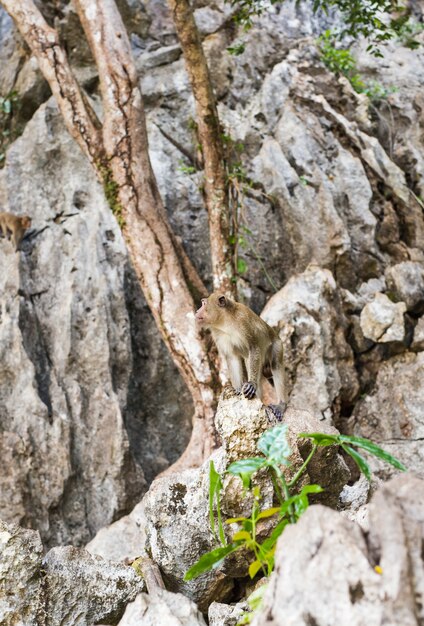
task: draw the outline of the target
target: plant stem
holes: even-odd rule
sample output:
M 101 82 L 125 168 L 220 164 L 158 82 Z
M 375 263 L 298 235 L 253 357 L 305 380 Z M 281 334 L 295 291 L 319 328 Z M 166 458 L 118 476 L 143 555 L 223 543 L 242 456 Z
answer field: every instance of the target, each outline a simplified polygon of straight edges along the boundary
M 289 500 L 290 496 L 290 495 L 287 483 L 282 472 L 281 471 L 278 467 L 274 466 L 276 473 L 281 484 L 284 495 L 285 501 Z M 289 513 L 290 523 L 295 523 L 295 519 L 292 506 L 291 504 L 289 507 Z
M 279 502 L 281 506 L 284 502 L 283 495 L 282 497 L 281 491 L 279 486 L 275 475 L 273 471 L 271 471 L 271 477 L 273 485 L 279 501 Z
M 317 447 L 317 444 L 314 444 L 312 449 L 310 453 L 305 461 L 301 467 L 292 479 L 288 484 L 288 488 L 290 488 L 295 485 L 298 480 L 300 477 L 304 472 L 305 471 L 308 464 L 311 459 L 316 451 Z

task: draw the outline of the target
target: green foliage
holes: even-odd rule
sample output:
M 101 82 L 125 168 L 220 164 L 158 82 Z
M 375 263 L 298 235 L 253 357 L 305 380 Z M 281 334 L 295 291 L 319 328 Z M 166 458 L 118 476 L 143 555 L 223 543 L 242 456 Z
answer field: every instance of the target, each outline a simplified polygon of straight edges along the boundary
M 364 438 L 339 434 L 337 435 L 332 435 L 317 433 L 302 433 L 298 436 L 311 439 L 318 446 L 340 445 L 345 452 L 351 456 L 358 466 L 361 472 L 370 480 L 371 476 L 370 469 L 366 461 L 352 446 L 362 449 L 402 471 L 406 471 L 406 467 L 394 457 L 369 440 Z
M 258 439 L 257 447 L 262 456 L 251 457 L 234 462 L 228 466 L 226 473 L 237 476 L 241 479 L 245 491 L 250 490 L 250 495 L 253 499 L 250 517 L 241 516 L 224 520 L 228 526 L 238 524 L 227 546 L 222 526 L 219 495 L 223 485 L 222 480 L 211 461 L 209 476 L 210 480 L 209 497 L 210 519 L 212 533 L 217 541 L 214 508 L 214 504 L 217 512 L 220 546 L 202 556 L 187 572 L 184 579 L 190 580 L 210 570 L 218 567 L 228 555 L 238 550 L 247 551 L 253 557 L 248 569 L 249 575 L 252 579 L 259 573 L 267 577 L 273 572 L 275 551 L 278 539 L 288 524 L 296 522 L 309 506 L 308 495 L 322 493 L 322 487 L 318 485 L 304 485 L 298 493 L 289 493 L 295 487 L 318 447 L 337 445 L 353 458 L 360 470 L 369 480 L 371 475 L 370 469 L 365 459 L 355 448 L 360 448 L 403 471 L 406 469 L 400 462 L 381 448 L 367 439 L 352 436 L 317 433 L 301 433 L 299 437 L 310 439 L 313 444 L 311 451 L 303 464 L 288 484 L 280 467 L 289 467 L 291 451 L 287 436 L 287 426 L 282 423 L 268 430 Z M 268 509 L 261 510 L 262 500 L 259 486 L 251 486 L 254 474 L 260 470 L 269 472 L 272 480 L 278 505 Z M 274 525 L 272 531 L 264 541 L 258 540 L 258 525 L 260 521 L 274 517 Z M 256 611 L 261 605 L 266 585 L 263 585 L 250 596 L 248 600 L 251 611 Z M 252 616 L 251 612 L 243 615 L 239 622 L 240 626 L 251 623 Z
M 247 599 L 247 603 L 249 607 L 250 611 L 244 613 L 238 622 L 236 626 L 243 626 L 251 623 L 254 615 L 261 607 L 263 603 L 264 594 L 267 588 L 267 584 L 262 584 L 256 589 L 250 595 Z
M 119 187 L 116 181 L 114 179 L 110 167 L 103 164 L 99 166 L 99 171 L 103 181 L 103 187 L 108 204 L 118 223 L 121 229 L 123 229 L 125 225 L 125 220 L 123 214 L 123 208 L 119 200 Z
M 220 474 L 216 470 L 213 461 L 210 461 L 209 482 L 209 513 L 211 530 L 216 540 L 218 539 L 215 530 L 214 504 L 216 501 L 216 506 L 218 522 L 218 530 L 220 542 L 224 547 L 226 543 L 225 535 L 222 523 L 220 504 L 220 492 L 222 488 L 222 482 Z
M 183 160 L 179 160 L 179 164 L 178 171 L 189 175 L 193 174 L 197 171 L 195 167 L 190 165 L 186 165 L 184 161 Z
M 21 129 L 14 124 L 14 117 L 20 106 L 20 100 L 17 92 L 12 91 L 4 96 L 0 96 L 0 168 L 4 165 L 7 147 L 21 134 Z
M 369 83 L 365 83 L 358 71 L 355 59 L 349 50 L 337 46 L 334 35 L 331 31 L 327 30 L 323 34 L 318 40 L 322 60 L 329 69 L 336 74 L 341 74 L 347 78 L 356 92 L 365 94 L 373 103 L 386 98 L 390 94 L 397 90 L 393 87 L 386 88 L 375 80 Z
M 375 56 L 382 56 L 378 46 L 402 32 L 408 19 L 408 13 L 405 7 L 394 0 L 314 0 L 313 5 L 314 12 L 322 11 L 327 14 L 334 10 L 338 10 L 341 15 L 343 25 L 337 35 L 340 39 L 346 36 L 353 38 L 363 37 L 369 40 L 368 51 Z M 254 18 L 261 15 L 267 9 L 268 3 L 263 0 L 226 0 L 230 5 L 236 9 L 234 20 L 247 31 L 252 27 Z M 282 4 L 285 0 L 270 0 L 271 4 Z M 390 18 L 394 12 L 398 13 L 396 19 Z M 297 0 L 299 4 L 301 0 Z
M 244 53 L 245 49 L 245 43 L 243 42 L 239 42 L 241 43 L 238 43 L 233 46 L 227 48 L 227 51 L 234 56 L 238 56 Z
M 413 50 L 417 49 L 421 44 L 421 42 L 415 39 L 416 36 L 421 34 L 424 30 L 424 24 L 416 21 L 408 15 L 404 15 L 397 19 L 398 24 L 397 33 L 398 40 L 406 47 Z

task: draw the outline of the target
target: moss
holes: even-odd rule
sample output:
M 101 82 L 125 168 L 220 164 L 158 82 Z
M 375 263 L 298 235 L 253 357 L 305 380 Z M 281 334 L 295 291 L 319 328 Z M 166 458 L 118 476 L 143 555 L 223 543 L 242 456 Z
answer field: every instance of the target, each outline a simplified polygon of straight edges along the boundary
M 103 183 L 104 192 L 110 208 L 116 219 L 122 231 L 125 226 L 125 220 L 123 214 L 123 207 L 119 200 L 118 184 L 114 179 L 110 167 L 102 164 L 99 169 Z

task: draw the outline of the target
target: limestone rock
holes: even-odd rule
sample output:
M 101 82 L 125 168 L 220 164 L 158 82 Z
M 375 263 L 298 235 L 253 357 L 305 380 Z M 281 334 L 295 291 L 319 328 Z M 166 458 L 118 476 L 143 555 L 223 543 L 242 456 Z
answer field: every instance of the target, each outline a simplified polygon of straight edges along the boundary
M 96 623 L 106 623 L 110 625 L 117 623 L 125 608 L 126 604 L 145 588 L 144 581 L 138 576 L 133 568 L 113 564 L 99 557 L 93 557 L 86 551 L 71 547 L 51 549 L 43 559 L 43 549 L 38 532 L 21 528 L 17 526 L 0 521 L 0 623 L 5 626 L 85 626 Z
M 206 611 L 212 601 L 224 602 L 228 597 L 233 585 L 233 579 L 246 576 L 249 564 L 254 558 L 252 554 L 239 551 L 230 556 L 221 566 L 188 582 L 183 581 L 184 574 L 198 560 L 201 555 L 217 546 L 209 528 L 208 494 L 209 484 L 209 459 L 200 469 L 187 471 L 162 477 L 154 481 L 143 500 L 146 536 L 146 550 L 159 567 L 168 589 L 183 593 L 196 602 L 202 611 Z M 261 434 L 276 423 L 259 400 L 246 400 L 227 388 L 220 400 L 216 416 L 216 425 L 224 446 L 211 457 L 218 472 L 222 474 L 230 462 L 258 454 L 256 443 Z M 336 505 L 340 492 L 350 475 L 348 468 L 335 447 L 321 449 L 308 467 L 299 484 L 318 483 L 326 489 L 322 495 L 329 504 Z M 331 425 L 318 422 L 308 412 L 288 408 L 283 418 L 288 427 L 288 439 L 292 451 L 291 466 L 285 469 L 287 479 L 291 478 L 303 463 L 310 450 L 311 442 L 297 437 L 300 432 L 337 432 Z M 221 499 L 221 510 L 224 518 L 251 514 L 252 501 L 244 495 L 241 482 L 238 477 L 228 476 L 224 477 Z M 271 477 L 263 470 L 255 476 L 254 483 L 260 486 L 263 509 L 274 505 L 274 492 Z M 257 536 L 263 540 L 271 532 L 275 520 L 265 519 L 258 524 Z M 227 527 L 228 539 L 235 529 Z
M 204 553 L 216 547 L 209 528 L 208 495 L 208 478 L 209 464 L 208 462 L 199 470 L 190 470 L 157 479 L 153 482 L 143 501 L 146 518 L 147 550 L 160 569 L 167 589 L 180 592 L 195 601 L 201 611 L 206 611 L 209 604 L 214 600 L 225 600 L 233 586 L 233 581 L 224 575 L 221 568 L 210 571 L 189 582 L 182 581 L 185 573 L 199 558 Z
M 133 568 L 110 563 L 99 557 L 92 556 L 86 551 L 69 546 L 54 548 L 49 551 L 43 561 L 43 568 L 46 573 L 45 589 L 46 597 L 45 609 L 47 618 L 47 626 L 85 626 L 96 623 L 116 624 L 122 615 L 127 603 L 135 599 L 138 593 L 145 589 L 144 581 L 140 578 Z
M 37 626 L 44 623 L 44 604 L 45 600 L 43 578 L 41 574 L 41 563 L 43 552 L 43 548 L 38 532 L 24 529 L 12 524 L 6 524 L 0 520 L 0 623 L 4 626 Z
M 332 626 L 337 623 L 352 626 L 417 626 L 424 618 L 423 606 L 420 600 L 424 583 L 424 574 L 420 552 L 424 534 L 424 499 L 416 496 L 423 493 L 424 482 L 410 475 L 397 477 L 378 490 L 369 506 L 370 524 L 367 539 L 358 525 L 343 518 L 340 514 L 319 505 L 311 506 L 296 525 L 287 528 L 278 542 L 275 569 L 264 597 L 264 605 L 252 622 L 253 626 L 311 626 Z
M 159 589 L 155 594 L 139 594 L 135 600 L 128 605 L 122 618 L 119 623 L 119 626 L 157 626 L 161 625 L 165 626 L 206 626 L 203 616 L 193 602 L 183 595 L 172 593 L 163 589 Z
M 424 317 L 420 317 L 415 327 L 414 331 L 413 340 L 411 344 L 411 349 L 415 351 L 420 351 L 424 350 Z
M 236 626 L 245 612 L 248 610 L 247 602 L 240 602 L 233 605 L 224 604 L 224 603 L 213 602 L 210 606 L 208 612 L 208 616 L 209 626 Z
M 406 465 L 406 467 L 420 476 L 424 478 L 424 449 L 422 443 L 424 435 L 424 353 L 406 353 L 389 359 L 380 365 L 373 391 L 359 401 L 353 413 L 353 434 L 371 439 Z M 386 479 L 395 473 L 394 468 L 369 455 L 368 460 L 377 477 Z
M 388 289 L 393 293 L 397 300 L 405 302 L 407 311 L 422 312 L 424 305 L 424 266 L 422 263 L 407 261 L 390 267 L 385 271 Z
M 326 419 L 332 425 L 331 418 L 337 419 L 341 403 L 351 403 L 355 398 L 359 389 L 352 351 L 346 340 L 347 320 L 343 313 L 341 300 L 334 277 L 331 272 L 312 264 L 301 274 L 290 279 L 283 288 L 269 300 L 261 315 L 270 325 L 280 327 L 280 336 L 284 342 L 286 366 L 288 373 L 290 406 L 301 409 L 306 409 L 313 414 L 316 419 Z
M 130 562 L 144 554 L 146 537 L 145 536 L 145 526 L 144 507 L 141 501 L 131 512 L 129 515 L 121 517 L 119 520 L 110 525 L 100 529 L 93 539 L 85 546 L 87 551 L 91 554 L 100 556 L 108 560 L 116 562 Z
M 395 341 L 402 341 L 405 337 L 405 331 L 404 314 L 406 310 L 405 302 L 393 303 L 385 294 L 377 293 L 372 301 L 364 307 L 361 313 L 360 320 L 361 328 L 365 337 L 377 342 L 383 343 Z
M 162 343 L 131 266 L 121 232 L 109 208 L 102 188 L 86 159 L 66 131 L 53 99 L 39 109 L 21 136 L 8 150 L 5 168 L 0 170 L 0 207 L 16 214 L 31 213 L 33 225 L 18 255 L 6 239 L 0 239 L 0 320 L 0 451 L 0 515 L 6 521 L 19 523 L 24 520 L 39 530 L 45 544 L 72 543 L 78 545 L 87 542 L 96 531 L 132 508 L 147 487 L 140 467 L 145 466 L 148 480 L 178 457 L 186 445 L 190 430 L 191 405 L 185 388 Z M 166 384 L 168 373 L 173 384 Z

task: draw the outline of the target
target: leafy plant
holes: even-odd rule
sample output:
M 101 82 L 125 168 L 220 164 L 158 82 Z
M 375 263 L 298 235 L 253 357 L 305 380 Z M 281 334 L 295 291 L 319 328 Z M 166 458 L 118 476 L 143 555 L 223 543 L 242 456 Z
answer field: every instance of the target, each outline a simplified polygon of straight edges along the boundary
M 10 143 L 20 135 L 21 130 L 13 124 L 13 118 L 20 106 L 20 100 L 17 92 L 13 91 L 4 96 L 0 96 L 0 167 L 3 167 L 6 154 L 6 150 Z
M 190 165 L 186 165 L 183 160 L 180 160 L 178 170 L 182 173 L 190 175 L 196 173 L 196 171 L 197 171 L 195 167 Z
M 268 430 L 258 439 L 257 446 L 260 455 L 231 463 L 225 473 L 240 477 L 245 491 L 250 491 L 253 501 L 250 517 L 238 517 L 225 520 L 226 525 L 238 524 L 238 528 L 231 537 L 231 541 L 227 544 L 221 517 L 219 494 L 223 483 L 212 462 L 210 468 L 209 506 L 212 535 L 218 540 L 218 534 L 221 545 L 213 550 L 204 554 L 186 573 L 185 580 L 190 580 L 209 570 L 217 568 L 227 556 L 236 551 L 243 550 L 250 552 L 255 558 L 249 566 L 249 574 L 252 579 L 261 571 L 263 575 L 269 576 L 274 566 L 274 557 L 277 541 L 287 525 L 296 522 L 309 506 L 308 496 L 324 491 L 320 485 L 305 485 L 296 494 L 296 486 L 318 448 L 333 445 L 341 446 L 344 451 L 351 456 L 361 471 L 370 481 L 371 473 L 367 460 L 354 448 L 360 448 L 392 465 L 403 472 L 406 468 L 397 459 L 369 440 L 353 436 L 318 433 L 301 433 L 298 437 L 311 439 L 312 448 L 307 458 L 291 480 L 287 482 L 282 468 L 291 466 L 290 456 L 291 452 L 287 437 L 287 425 L 281 424 Z M 272 480 L 277 506 L 261 510 L 261 494 L 258 486 L 251 486 L 253 475 L 260 470 L 268 472 Z M 274 518 L 274 527 L 268 537 L 261 542 L 258 538 L 258 523 L 267 518 Z M 216 532 L 215 515 L 215 507 L 217 512 L 218 526 L 218 533 Z
M 401 16 L 398 20 L 399 25 L 397 31 L 397 36 L 399 41 L 406 47 L 413 50 L 418 48 L 421 44 L 421 42 L 414 38 L 420 34 L 424 31 L 424 24 L 419 22 L 415 20 L 409 16 Z
M 382 56 L 379 45 L 389 40 L 401 32 L 408 17 L 408 10 L 395 0 L 373 0 L 369 2 L 365 0 L 313 0 L 313 12 L 321 11 L 326 14 L 336 10 L 341 14 L 342 25 L 337 34 L 338 39 L 342 39 L 347 36 L 355 39 L 363 37 L 369 40 L 368 51 L 375 56 Z M 235 10 L 234 20 L 247 31 L 252 27 L 254 18 L 261 15 L 270 4 L 264 0 L 226 0 Z M 282 4 L 285 0 L 270 0 L 271 5 Z M 398 17 L 392 20 L 391 16 L 395 11 Z
M 356 61 L 349 49 L 338 47 L 335 40 L 333 32 L 327 29 L 318 40 L 322 60 L 328 68 L 328 69 L 336 74 L 341 74 L 347 78 L 357 93 L 363 93 L 368 96 L 371 101 L 374 102 L 387 98 L 388 95 L 396 91 L 395 87 L 386 88 L 375 80 L 367 84 L 360 75 L 357 69 Z

